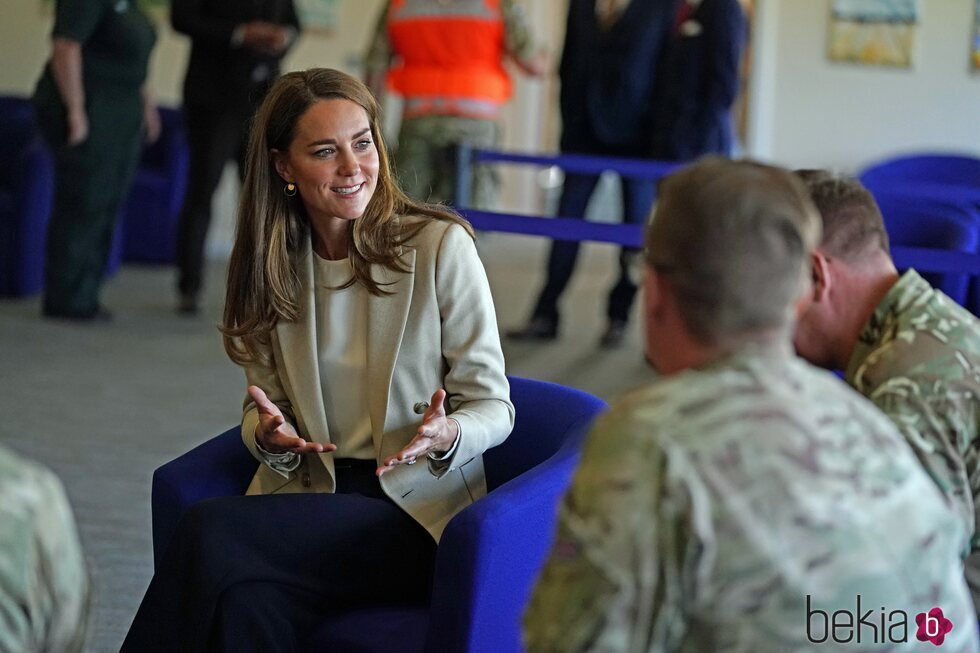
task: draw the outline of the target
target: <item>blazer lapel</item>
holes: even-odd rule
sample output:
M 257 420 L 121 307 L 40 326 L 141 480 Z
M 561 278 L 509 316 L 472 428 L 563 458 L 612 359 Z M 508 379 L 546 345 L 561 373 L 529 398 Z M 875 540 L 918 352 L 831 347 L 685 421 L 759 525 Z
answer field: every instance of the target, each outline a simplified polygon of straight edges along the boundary
M 368 329 L 367 346 L 367 375 L 369 391 L 369 415 L 375 436 L 383 436 L 388 408 L 388 400 L 392 377 L 407 321 L 413 293 L 413 274 L 393 272 L 376 264 L 372 269 L 373 278 L 390 284 L 383 287 L 390 293 L 382 296 L 369 295 L 367 314 Z M 401 256 L 401 261 L 410 271 L 414 269 L 416 255 L 414 249 L 405 249 Z M 382 444 L 380 438 L 375 437 L 376 452 L 380 452 Z
M 317 337 L 315 326 L 315 310 L 312 251 L 310 241 L 306 240 L 306 251 L 301 256 L 298 273 L 301 285 L 300 296 L 301 315 L 296 322 L 279 322 L 276 327 L 284 358 L 282 364 L 295 394 L 296 409 L 302 417 L 309 432 L 304 436 L 324 444 L 330 443 L 330 439 L 320 382 L 318 360 Z

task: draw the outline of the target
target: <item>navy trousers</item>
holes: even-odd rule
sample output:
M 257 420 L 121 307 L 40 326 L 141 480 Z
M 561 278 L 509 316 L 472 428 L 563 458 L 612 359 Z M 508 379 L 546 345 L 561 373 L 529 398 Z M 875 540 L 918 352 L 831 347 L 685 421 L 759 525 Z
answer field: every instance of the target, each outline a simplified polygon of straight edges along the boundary
M 557 323 L 559 319 L 558 302 L 568 283 L 574 270 L 581 242 L 555 240 L 552 244 L 548 261 L 546 282 L 539 296 L 533 315 Z M 619 257 L 620 274 L 617 282 L 610 292 L 606 311 L 609 321 L 627 321 L 637 289 L 637 283 L 631 278 L 630 269 L 639 250 L 631 248 L 622 248 Z M 599 180 L 597 175 L 567 174 L 559 203 L 558 213 L 560 217 L 584 218 L 586 208 Z M 623 221 L 632 224 L 645 224 L 653 203 L 655 191 L 654 182 L 649 180 L 622 178 Z
M 382 494 L 371 462 L 356 470 L 339 470 L 337 494 L 299 494 L 217 498 L 196 504 L 186 513 L 148 589 L 121 650 L 126 653 L 187 651 L 282 652 L 300 650 L 310 632 L 333 612 L 380 603 L 428 602 L 436 545 L 428 532 Z

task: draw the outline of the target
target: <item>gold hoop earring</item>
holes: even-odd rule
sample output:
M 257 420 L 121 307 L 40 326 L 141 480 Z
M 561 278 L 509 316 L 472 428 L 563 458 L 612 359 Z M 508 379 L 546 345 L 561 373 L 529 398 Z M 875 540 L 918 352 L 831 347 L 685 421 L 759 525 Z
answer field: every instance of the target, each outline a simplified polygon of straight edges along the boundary
M 285 185 L 283 190 L 284 194 L 289 197 L 295 196 L 297 192 L 297 188 L 295 184 L 290 182 Z

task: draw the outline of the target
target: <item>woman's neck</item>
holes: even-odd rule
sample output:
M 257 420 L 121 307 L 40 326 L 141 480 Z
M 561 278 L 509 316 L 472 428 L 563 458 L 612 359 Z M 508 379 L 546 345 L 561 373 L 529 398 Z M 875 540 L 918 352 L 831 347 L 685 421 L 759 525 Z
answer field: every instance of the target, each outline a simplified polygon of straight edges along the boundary
M 312 225 L 313 248 L 317 255 L 326 260 L 341 260 L 348 257 L 350 221 L 338 218 L 331 218 L 327 220 L 316 222 Z

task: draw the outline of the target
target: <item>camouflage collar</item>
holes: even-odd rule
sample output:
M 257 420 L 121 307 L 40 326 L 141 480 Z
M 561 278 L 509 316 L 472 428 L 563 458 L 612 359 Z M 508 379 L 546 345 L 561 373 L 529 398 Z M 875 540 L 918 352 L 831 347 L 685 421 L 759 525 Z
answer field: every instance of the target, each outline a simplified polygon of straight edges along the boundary
M 795 355 L 788 337 L 774 337 L 768 340 L 750 340 L 743 343 L 711 360 L 700 365 L 696 368 L 702 370 L 731 366 L 745 360 L 791 358 Z
M 886 338 L 896 327 L 899 317 L 931 290 L 931 286 L 913 269 L 908 269 L 889 291 L 876 308 L 860 332 L 857 343 L 849 361 L 844 377 L 853 384 L 856 371 L 874 348 Z

